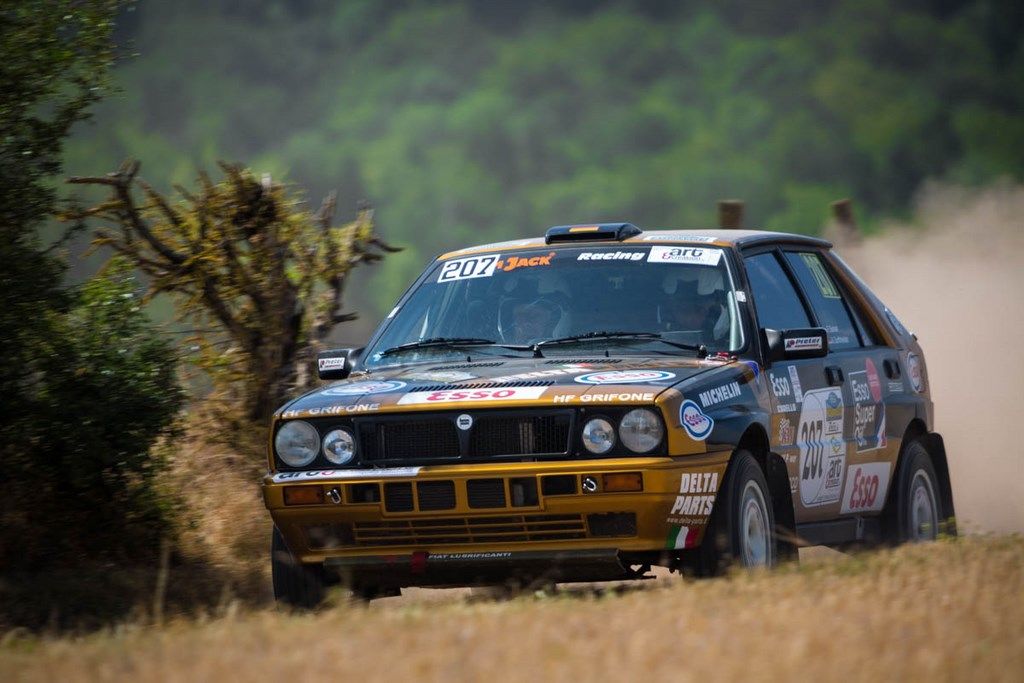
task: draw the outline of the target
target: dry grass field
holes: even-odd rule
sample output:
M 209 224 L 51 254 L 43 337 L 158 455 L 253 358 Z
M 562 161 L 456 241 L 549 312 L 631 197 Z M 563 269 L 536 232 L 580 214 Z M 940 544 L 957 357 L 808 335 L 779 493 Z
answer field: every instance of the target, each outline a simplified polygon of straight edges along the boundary
M 505 601 L 468 596 L 466 592 L 420 591 L 403 599 L 382 600 L 365 607 L 339 602 L 312 616 L 230 609 L 217 617 L 172 621 L 158 627 L 137 622 L 78 638 L 35 636 L 10 631 L 0 643 L 0 681 L 82 680 L 201 681 L 224 680 L 632 680 L 687 681 L 756 679 L 847 680 L 957 680 L 1016 681 L 1024 679 L 1024 540 L 1018 537 L 975 537 L 852 556 L 817 553 L 798 568 L 698 582 L 667 577 L 632 588 L 600 591 L 594 587 L 564 588 L 553 595 L 531 595 Z

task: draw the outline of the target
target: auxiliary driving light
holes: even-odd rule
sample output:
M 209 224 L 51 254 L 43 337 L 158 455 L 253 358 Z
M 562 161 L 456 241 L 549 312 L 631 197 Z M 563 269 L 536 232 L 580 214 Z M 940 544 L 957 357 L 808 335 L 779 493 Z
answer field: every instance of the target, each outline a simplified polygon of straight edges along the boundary
M 608 473 L 603 475 L 603 491 L 607 493 L 610 492 L 639 492 L 643 490 L 643 481 L 641 472 L 628 472 L 624 473 Z

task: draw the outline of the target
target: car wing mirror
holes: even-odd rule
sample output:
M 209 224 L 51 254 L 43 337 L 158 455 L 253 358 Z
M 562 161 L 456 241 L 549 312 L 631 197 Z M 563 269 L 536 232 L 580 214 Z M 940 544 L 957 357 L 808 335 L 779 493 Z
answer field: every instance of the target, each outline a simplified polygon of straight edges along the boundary
M 362 348 L 347 348 L 328 350 L 317 354 L 317 361 L 318 375 L 321 380 L 336 380 L 345 379 L 351 373 L 354 363 L 361 356 Z
M 798 328 L 782 330 L 762 328 L 762 336 L 767 358 L 770 362 L 825 357 L 828 353 L 828 339 L 826 330 L 822 328 Z

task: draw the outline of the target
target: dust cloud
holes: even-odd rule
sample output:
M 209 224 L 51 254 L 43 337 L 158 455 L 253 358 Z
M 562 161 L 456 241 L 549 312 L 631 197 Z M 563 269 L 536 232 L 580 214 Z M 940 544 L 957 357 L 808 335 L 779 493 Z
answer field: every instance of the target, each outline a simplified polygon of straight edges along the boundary
M 1024 532 L 1024 312 L 1024 186 L 1004 184 L 981 190 L 934 184 L 926 186 L 917 200 L 914 218 L 907 224 L 889 224 L 883 232 L 856 246 L 837 245 L 843 257 L 917 336 L 925 354 L 936 413 L 935 428 L 945 438 L 960 529 L 973 532 Z

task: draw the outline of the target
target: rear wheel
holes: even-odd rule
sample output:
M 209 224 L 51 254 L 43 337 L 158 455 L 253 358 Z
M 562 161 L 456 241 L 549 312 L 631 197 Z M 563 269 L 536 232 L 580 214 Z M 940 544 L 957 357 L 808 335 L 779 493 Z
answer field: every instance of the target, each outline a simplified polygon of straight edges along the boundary
M 275 525 L 273 530 L 271 548 L 272 578 L 274 597 L 278 602 L 300 609 L 312 609 L 324 600 L 326 583 L 324 568 L 320 565 L 309 565 L 299 562 L 285 543 L 282 535 Z
M 757 462 L 749 452 L 741 450 L 735 453 L 727 473 L 702 543 L 690 558 L 690 568 L 699 576 L 717 575 L 730 566 L 749 568 L 776 566 L 778 560 L 778 547 L 774 532 L 775 523 L 770 492 L 765 476 Z
M 911 441 L 904 451 L 895 493 L 891 502 L 894 507 L 888 512 L 887 539 L 896 543 L 919 542 L 934 540 L 939 533 L 940 523 L 944 521 L 944 517 L 938 479 L 929 455 L 923 445 L 916 441 Z

